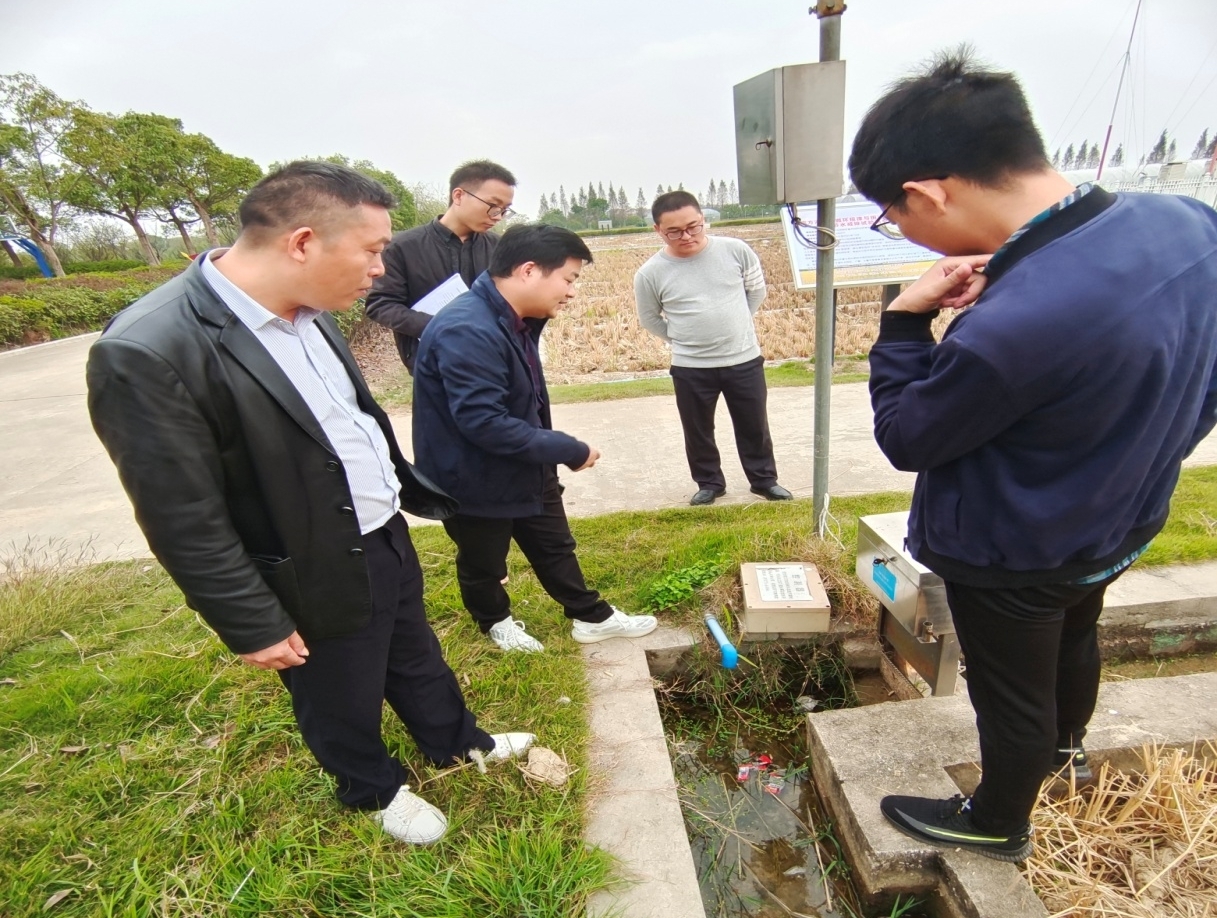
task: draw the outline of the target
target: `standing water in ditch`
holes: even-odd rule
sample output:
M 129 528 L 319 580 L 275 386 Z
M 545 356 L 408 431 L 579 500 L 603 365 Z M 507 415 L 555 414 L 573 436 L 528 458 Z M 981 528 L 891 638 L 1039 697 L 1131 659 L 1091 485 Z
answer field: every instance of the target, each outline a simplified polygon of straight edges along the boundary
M 805 715 L 812 710 L 846 707 L 885 698 L 869 684 L 862 692 L 835 647 L 754 645 L 742 656 L 738 670 L 723 670 L 710 656 L 698 653 L 684 670 L 658 681 L 656 688 L 706 912 L 709 918 L 859 918 L 876 915 L 922 918 L 921 903 L 908 898 L 896 900 L 880 911 L 864 910 L 850 884 L 848 868 L 831 826 L 821 812 L 807 773 Z

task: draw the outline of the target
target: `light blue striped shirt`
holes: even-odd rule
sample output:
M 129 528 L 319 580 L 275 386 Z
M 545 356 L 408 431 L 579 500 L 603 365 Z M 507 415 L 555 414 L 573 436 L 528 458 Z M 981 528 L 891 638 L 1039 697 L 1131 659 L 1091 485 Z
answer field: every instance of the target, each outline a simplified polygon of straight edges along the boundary
M 274 315 L 229 280 L 211 263 L 211 256 L 222 255 L 225 250 L 212 250 L 202 264 L 202 274 L 218 296 L 259 341 L 297 389 L 322 428 L 330 444 L 343 463 L 361 532 L 365 534 L 383 526 L 400 508 L 400 486 L 384 434 L 377 422 L 358 407 L 356 391 L 346 368 L 315 322 L 321 311 L 301 306 L 291 322 Z

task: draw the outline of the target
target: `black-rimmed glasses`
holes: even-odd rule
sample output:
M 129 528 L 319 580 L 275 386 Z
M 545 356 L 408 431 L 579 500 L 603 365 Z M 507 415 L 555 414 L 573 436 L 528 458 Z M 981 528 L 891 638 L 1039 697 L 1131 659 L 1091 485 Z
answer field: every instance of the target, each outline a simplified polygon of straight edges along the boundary
M 516 212 L 510 207 L 506 207 L 498 205 L 481 198 L 472 192 L 462 187 L 460 190 L 487 206 L 487 216 L 491 218 L 501 217 L 506 218 Z
M 900 195 L 885 207 L 878 217 L 871 225 L 871 229 L 890 239 L 897 240 L 902 240 L 906 238 L 898 226 L 886 216 L 894 205 L 906 195 L 902 190 Z
M 878 217 L 871 225 L 871 229 L 890 239 L 897 240 L 906 240 L 905 236 L 899 227 L 887 217 L 889 211 L 908 195 L 903 189 L 882 211 Z M 931 180 L 943 181 L 950 176 L 941 175 L 912 180 L 917 182 Z
M 673 229 L 662 232 L 669 241 L 679 241 L 683 236 L 687 235 L 691 238 L 695 238 L 701 235 L 705 229 L 705 223 L 701 223 L 682 229 Z

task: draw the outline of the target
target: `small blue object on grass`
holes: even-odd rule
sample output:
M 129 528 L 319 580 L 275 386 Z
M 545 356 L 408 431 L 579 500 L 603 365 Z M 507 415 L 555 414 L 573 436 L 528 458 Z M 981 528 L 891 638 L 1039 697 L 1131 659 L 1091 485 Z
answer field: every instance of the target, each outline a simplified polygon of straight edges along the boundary
M 722 664 L 724 668 L 731 669 L 736 668 L 738 660 L 737 650 L 727 637 L 716 617 L 707 613 L 704 620 L 710 632 L 720 647 L 722 655 Z

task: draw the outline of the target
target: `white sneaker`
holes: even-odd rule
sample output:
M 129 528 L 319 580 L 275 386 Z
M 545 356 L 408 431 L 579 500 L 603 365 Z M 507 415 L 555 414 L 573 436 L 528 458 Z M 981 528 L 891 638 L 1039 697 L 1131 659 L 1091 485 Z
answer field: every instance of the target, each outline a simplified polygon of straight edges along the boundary
M 376 812 L 374 816 L 386 833 L 403 842 L 411 844 L 431 844 L 442 838 L 447 828 L 447 820 L 442 812 L 411 792 L 408 786 L 403 784 L 387 808 Z
M 522 621 L 510 617 L 492 625 L 488 634 L 501 650 L 506 651 L 537 652 L 541 652 L 545 649 L 540 642 L 528 634 Z
M 521 756 L 531 747 L 536 738 L 535 734 L 519 732 L 498 734 L 490 736 L 495 742 L 495 748 L 489 752 L 483 753 L 485 762 L 498 762 Z
M 536 738 L 534 734 L 518 732 L 513 733 L 490 735 L 496 745 L 489 751 L 483 751 L 479 749 L 470 749 L 467 757 L 476 764 L 479 771 L 485 775 L 487 763 L 497 763 L 521 755 L 530 748 Z
M 657 628 L 658 622 L 654 616 L 646 615 L 628 615 L 613 606 L 613 615 L 602 623 L 590 623 L 577 620 L 573 621 L 572 636 L 575 641 L 581 643 L 593 643 L 617 637 L 637 638 L 650 633 Z

